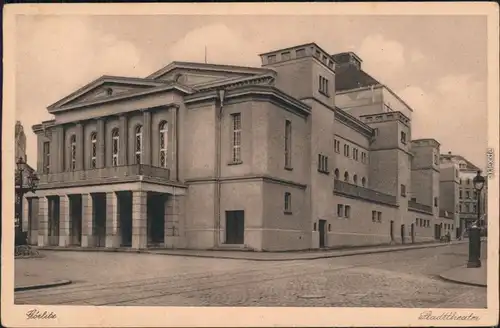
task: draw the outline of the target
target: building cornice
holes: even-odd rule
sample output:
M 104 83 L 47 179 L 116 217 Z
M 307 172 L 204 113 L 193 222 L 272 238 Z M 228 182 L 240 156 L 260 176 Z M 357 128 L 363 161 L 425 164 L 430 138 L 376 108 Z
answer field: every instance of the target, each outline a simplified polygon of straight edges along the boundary
M 262 75 L 247 77 L 240 77 L 233 79 L 211 82 L 193 86 L 197 91 L 208 91 L 217 90 L 223 88 L 227 90 L 232 89 L 238 88 L 250 85 L 256 85 L 265 84 L 270 85 L 274 82 L 276 75 L 275 73 L 267 73 Z
M 163 92 L 172 91 L 177 92 L 183 95 L 194 93 L 191 89 L 187 87 L 174 82 L 169 82 L 168 85 L 164 85 L 162 86 L 131 93 L 127 93 L 96 100 L 84 102 L 72 105 L 64 106 L 48 111 L 51 113 L 56 113 L 68 111 L 73 109 L 90 107 L 92 106 L 115 102 L 118 101 L 131 99 L 144 96 Z
M 264 68 L 252 67 L 229 65 L 211 64 L 191 62 L 183 62 L 175 61 L 148 76 L 147 79 L 156 79 L 176 69 L 180 69 L 197 70 L 207 72 L 207 71 L 240 74 L 254 75 L 272 72 L 272 70 Z
M 272 86 L 260 85 L 252 85 L 243 87 L 236 89 L 229 89 L 225 96 L 225 101 L 232 99 L 240 98 L 246 96 L 250 96 L 255 97 L 255 100 L 260 100 L 271 101 L 298 113 L 303 116 L 308 116 L 311 112 L 311 108 L 302 102 L 286 94 L 280 90 Z M 219 96 L 216 90 L 209 91 L 186 96 L 184 99 L 185 104 L 194 104 L 203 101 L 209 101 L 217 99 Z
M 350 127 L 358 132 L 369 138 L 373 136 L 373 129 L 364 123 L 337 107 L 335 109 L 335 120 L 336 120 Z
M 381 113 L 362 115 L 360 116 L 360 120 L 366 124 L 372 123 L 376 123 L 392 121 L 398 121 L 408 127 L 410 127 L 410 119 L 405 115 L 402 112 L 396 111 L 393 112 Z
M 281 184 L 295 187 L 301 189 L 306 189 L 307 185 L 288 180 L 283 179 L 274 177 L 267 175 L 248 175 L 244 176 L 225 177 L 220 179 L 221 182 L 225 182 L 227 183 L 231 182 L 252 181 L 260 181 Z M 211 183 L 216 182 L 216 179 L 211 177 L 205 177 L 203 178 L 198 178 L 186 180 L 185 182 L 187 185 L 192 184 L 196 184 Z

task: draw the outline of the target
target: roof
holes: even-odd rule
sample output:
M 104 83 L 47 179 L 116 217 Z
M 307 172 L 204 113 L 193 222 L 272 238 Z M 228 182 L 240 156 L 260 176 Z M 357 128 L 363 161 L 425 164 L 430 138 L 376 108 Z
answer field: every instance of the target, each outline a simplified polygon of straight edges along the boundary
M 343 66 L 339 66 L 336 70 L 335 83 L 336 87 L 336 91 L 341 91 L 359 88 L 362 87 L 367 87 L 373 85 L 381 85 L 381 83 L 370 75 L 354 66 L 355 65 L 347 65 Z
M 452 160 L 454 159 L 458 161 L 463 161 L 466 163 L 467 167 L 466 169 L 469 170 L 473 170 L 477 171 L 481 169 L 475 165 L 464 157 L 460 155 L 448 154 L 441 154 L 440 157 L 442 159 L 448 159 Z
M 207 71 L 226 72 L 245 74 L 254 75 L 265 73 L 272 72 L 273 70 L 266 68 L 255 67 L 241 66 L 232 65 L 212 64 L 192 62 L 185 62 L 175 61 L 149 75 L 146 79 L 155 79 L 170 72 L 177 68 L 190 69 L 195 69 Z

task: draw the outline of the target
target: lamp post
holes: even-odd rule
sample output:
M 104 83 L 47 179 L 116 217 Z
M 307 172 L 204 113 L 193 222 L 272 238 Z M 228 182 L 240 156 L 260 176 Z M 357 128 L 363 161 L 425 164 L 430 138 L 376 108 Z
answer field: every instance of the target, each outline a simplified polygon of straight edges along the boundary
M 25 178 L 24 174 L 25 168 L 26 163 L 21 156 L 16 162 L 17 169 L 17 173 L 15 179 L 16 208 L 15 215 L 17 221 L 15 228 L 15 245 L 21 245 L 27 243 L 26 237 L 23 231 L 23 197 L 25 193 L 30 192 L 35 192 L 38 184 L 38 178 L 34 172 L 28 172 L 26 184 L 24 183 Z
M 477 221 L 470 227 L 469 232 L 469 257 L 467 265 L 468 268 L 476 268 L 481 267 L 480 254 L 481 256 L 481 246 L 480 227 L 477 226 L 480 225 L 480 193 L 484 186 L 485 179 L 478 170 L 476 177 L 474 177 L 473 182 L 474 188 L 476 192 L 477 198 Z

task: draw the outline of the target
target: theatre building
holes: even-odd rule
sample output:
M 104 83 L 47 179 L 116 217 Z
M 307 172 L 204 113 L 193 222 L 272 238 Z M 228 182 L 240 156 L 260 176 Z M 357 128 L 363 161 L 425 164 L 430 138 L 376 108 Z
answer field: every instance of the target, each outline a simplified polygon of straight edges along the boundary
M 411 140 L 411 109 L 387 88 L 361 71 L 361 60 L 352 53 L 332 55 L 312 43 L 261 54 L 262 66 L 258 68 L 196 63 L 174 62 L 144 78 L 102 76 L 47 108 L 53 119 L 32 127 L 38 138 L 37 170 L 40 177 L 39 190 L 28 198 L 30 223 L 34 217 L 38 224 L 29 227 L 39 246 L 128 247 L 136 249 L 152 247 L 199 249 L 242 248 L 263 251 L 305 249 L 341 246 L 411 242 L 436 239 L 435 226 L 444 222 L 439 209 L 439 143 L 433 139 Z

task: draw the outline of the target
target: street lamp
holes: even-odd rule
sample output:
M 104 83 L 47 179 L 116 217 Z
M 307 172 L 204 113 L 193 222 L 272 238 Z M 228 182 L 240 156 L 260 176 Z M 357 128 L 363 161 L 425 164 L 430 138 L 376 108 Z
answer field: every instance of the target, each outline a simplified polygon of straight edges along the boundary
M 480 254 L 481 256 L 481 243 L 480 228 L 477 226 L 480 225 L 480 202 L 481 190 L 483 189 L 485 182 L 485 178 L 482 176 L 479 170 L 473 180 L 473 185 L 476 192 L 477 198 L 477 221 L 470 227 L 469 232 L 469 259 L 467 265 L 468 268 L 476 268 L 481 267 Z
M 39 178 L 37 176 L 34 172 L 28 172 L 27 178 L 25 182 L 24 172 L 26 169 L 26 163 L 22 157 L 18 157 L 20 158 L 16 161 L 17 173 L 15 179 L 16 209 L 15 216 L 17 220 L 16 228 L 15 241 L 16 245 L 26 243 L 26 237 L 23 231 L 23 197 L 25 193 L 30 192 L 34 193 L 37 187 Z

